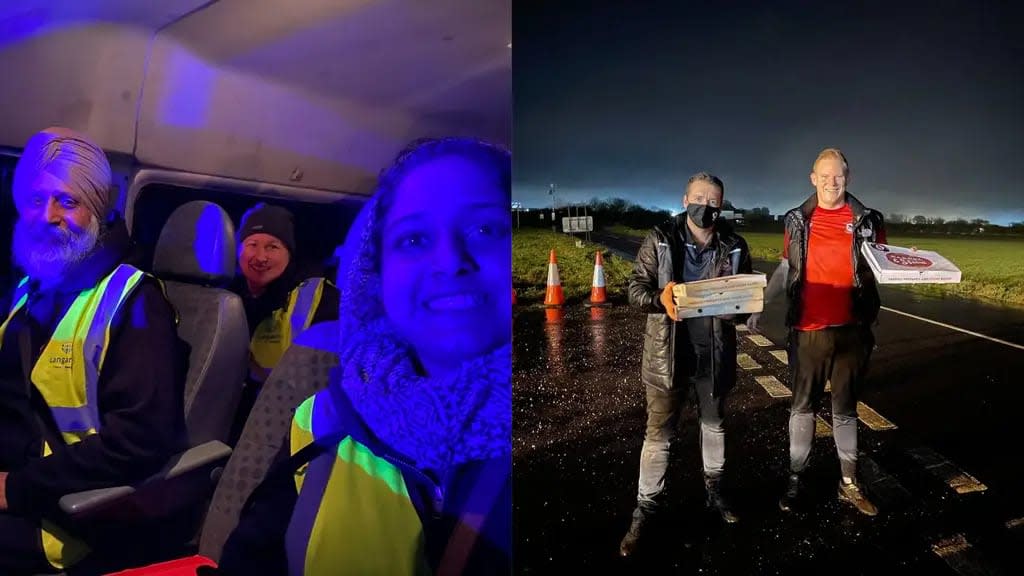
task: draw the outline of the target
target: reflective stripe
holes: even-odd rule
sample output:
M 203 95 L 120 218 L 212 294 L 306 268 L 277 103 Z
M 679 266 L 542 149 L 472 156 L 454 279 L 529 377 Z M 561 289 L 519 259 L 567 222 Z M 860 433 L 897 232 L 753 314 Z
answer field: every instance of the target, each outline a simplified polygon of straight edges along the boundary
M 308 398 L 296 409 L 295 416 L 295 423 L 303 430 L 307 432 L 312 432 L 312 419 L 313 409 L 316 397 L 314 396 Z
M 289 525 L 286 532 L 286 550 L 296 551 L 286 555 L 290 576 L 302 576 L 306 574 L 314 574 L 315 570 L 308 570 L 315 559 L 315 554 L 309 553 L 314 527 L 335 461 L 333 452 L 326 452 L 315 458 L 308 465 L 305 472 L 304 489 L 300 489 Z
M 100 301 L 94 311 L 84 343 L 84 351 L 86 379 L 85 384 L 87 404 L 84 408 L 88 410 L 91 416 L 83 421 L 92 423 L 91 429 L 99 430 L 98 393 L 98 385 L 99 375 L 105 360 L 105 353 L 109 346 L 109 333 L 114 317 L 126 298 L 142 278 L 143 272 L 128 265 L 121 265 L 105 280 L 106 286 L 102 282 L 98 288 L 102 290 Z M 78 431 L 78 429 L 60 427 L 63 432 Z
M 12 296 L 12 305 L 7 317 L 0 327 L 0 344 L 2 342 L 6 329 L 10 321 L 20 308 L 24 305 L 27 300 L 28 294 L 28 277 L 24 277 L 18 284 Z
M 312 278 L 302 283 L 297 289 L 297 294 L 294 298 L 294 304 L 290 312 L 290 320 L 292 327 L 292 335 L 293 339 L 310 326 L 322 296 L 324 282 L 324 278 Z
M 98 431 L 100 426 L 98 411 L 93 409 L 96 405 L 94 401 L 91 406 L 73 407 L 50 407 L 50 410 L 60 431 L 63 432 L 70 432 L 85 433 Z

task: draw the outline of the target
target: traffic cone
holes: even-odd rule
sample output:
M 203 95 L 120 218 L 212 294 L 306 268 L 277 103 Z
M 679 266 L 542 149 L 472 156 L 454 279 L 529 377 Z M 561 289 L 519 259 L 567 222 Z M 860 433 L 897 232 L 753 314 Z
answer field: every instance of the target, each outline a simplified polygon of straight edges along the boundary
M 550 253 L 545 301 L 544 302 L 545 306 L 563 306 L 565 302 L 563 291 L 560 280 L 555 250 L 553 248 Z
M 599 250 L 596 254 L 590 301 L 584 304 L 587 306 L 608 306 L 605 281 L 603 267 L 603 259 L 602 254 Z

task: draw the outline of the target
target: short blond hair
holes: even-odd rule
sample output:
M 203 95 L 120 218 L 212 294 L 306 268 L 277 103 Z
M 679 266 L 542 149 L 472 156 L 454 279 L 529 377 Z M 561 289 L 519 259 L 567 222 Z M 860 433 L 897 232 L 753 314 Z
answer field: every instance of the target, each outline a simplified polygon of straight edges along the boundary
M 849 168 L 847 160 L 841 150 L 837 148 L 826 148 L 820 152 L 812 165 L 812 172 L 816 171 L 817 164 L 822 160 L 827 158 L 837 160 L 842 163 L 844 174 L 849 174 Z

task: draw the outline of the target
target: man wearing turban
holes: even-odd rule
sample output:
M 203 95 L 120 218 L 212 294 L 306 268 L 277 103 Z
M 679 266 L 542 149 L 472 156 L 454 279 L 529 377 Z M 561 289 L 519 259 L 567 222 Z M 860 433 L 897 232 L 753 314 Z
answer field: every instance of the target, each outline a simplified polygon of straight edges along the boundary
M 85 135 L 65 128 L 49 128 L 30 137 L 16 167 L 12 194 L 18 214 L 13 241 L 14 260 L 25 275 L 15 289 L 0 329 L 0 574 L 55 572 L 76 564 L 90 555 L 90 535 L 73 533 L 61 516 L 58 501 L 65 494 L 139 482 L 160 469 L 172 455 L 186 448 L 183 408 L 183 389 L 187 355 L 176 329 L 176 315 L 157 280 L 125 262 L 131 242 L 124 222 L 116 208 L 118 195 L 112 181 L 110 165 L 102 149 Z

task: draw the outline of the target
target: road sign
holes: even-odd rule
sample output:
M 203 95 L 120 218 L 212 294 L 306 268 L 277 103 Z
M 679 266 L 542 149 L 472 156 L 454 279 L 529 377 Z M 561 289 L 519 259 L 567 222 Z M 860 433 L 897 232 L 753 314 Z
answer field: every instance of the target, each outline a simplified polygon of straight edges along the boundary
M 593 232 L 593 216 L 586 216 L 584 217 L 562 217 L 563 232 L 567 233 L 586 232 Z

